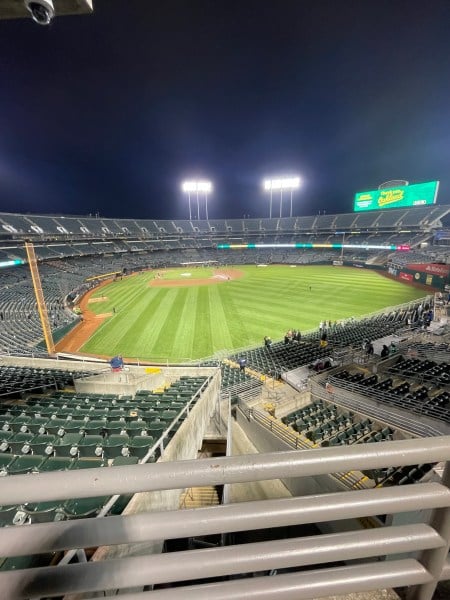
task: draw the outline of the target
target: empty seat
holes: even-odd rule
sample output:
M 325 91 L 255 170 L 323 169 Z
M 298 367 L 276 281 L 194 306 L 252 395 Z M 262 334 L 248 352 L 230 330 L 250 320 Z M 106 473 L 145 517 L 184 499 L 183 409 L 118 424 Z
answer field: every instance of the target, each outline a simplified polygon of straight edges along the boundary
M 132 421 L 127 423 L 126 426 L 126 430 L 127 434 L 131 437 L 136 436 L 140 436 L 143 432 L 147 430 L 147 422 L 142 420 L 134 420 Z
M 4 453 L 8 451 L 10 447 L 9 444 L 9 440 L 15 436 L 13 435 L 15 435 L 13 431 L 2 431 L 4 432 L 0 432 L 0 452 Z
M 71 469 L 72 470 L 104 467 L 105 463 L 102 458 L 94 457 L 84 457 L 82 458 L 75 458 L 72 464 Z
M 67 420 L 64 426 L 64 430 L 66 434 L 69 433 L 83 433 L 85 429 L 86 424 L 86 420 L 82 419 L 70 419 L 68 420 Z
M 21 509 L 22 514 L 24 521 L 31 523 L 41 523 L 64 519 L 64 515 L 61 510 L 61 502 L 56 500 L 57 501 L 50 501 L 35 503 L 31 503 L 24 505 Z
M 65 517 L 70 519 L 85 518 L 96 516 L 100 510 L 108 500 L 110 496 L 103 496 L 99 497 L 76 499 L 69 500 L 64 503 L 61 508 L 61 512 L 65 515 Z
M 139 458 L 140 459 L 144 458 L 148 452 L 150 448 L 154 445 L 155 441 L 152 436 L 136 436 L 131 439 L 129 446 L 129 450 L 131 455 Z
M 44 434 L 35 436 L 30 442 L 31 451 L 35 454 L 46 456 L 50 456 L 54 451 L 54 446 L 56 442 L 59 438 L 54 435 L 46 435 Z
M 51 434 L 60 436 L 64 435 L 66 425 L 71 422 L 70 420 L 58 418 L 54 418 L 49 420 L 46 426 L 47 431 Z
M 105 458 L 114 458 L 118 456 L 127 456 L 129 453 L 128 446 L 130 439 L 128 435 L 120 434 L 112 434 L 106 438 L 103 445 L 103 449 Z
M 29 473 L 33 471 L 39 471 L 39 467 L 45 459 L 41 456 L 35 455 L 26 455 L 22 456 L 17 456 L 13 462 L 8 466 L 8 474 L 22 474 Z
M 159 439 L 161 436 L 166 427 L 164 422 L 158 421 L 154 421 L 147 424 L 147 430 L 149 434 L 150 435 L 155 438 L 155 440 Z
M 8 466 L 15 460 L 15 456 L 9 453 L 1 453 L 0 456 L 0 475 L 5 475 L 7 474 Z
M 31 433 L 21 433 L 19 432 L 9 439 L 8 443 L 12 453 L 15 454 L 27 454 L 31 452 L 30 442 L 35 436 Z
M 44 460 L 39 467 L 39 472 L 58 471 L 67 470 L 71 468 L 73 464 L 73 459 L 69 457 L 59 457 L 51 456 Z
M 111 464 L 112 467 L 117 466 L 126 466 L 131 465 L 138 464 L 139 460 L 138 457 L 134 456 L 118 456 L 113 459 L 113 460 Z
M 117 434 L 125 434 L 126 432 L 126 425 L 127 425 L 125 421 L 117 420 L 112 420 L 108 422 L 107 422 L 105 426 L 105 430 L 108 435 Z
M 57 457 L 73 457 L 78 456 L 78 445 L 83 436 L 79 433 L 65 433 L 64 436 L 58 438 L 54 446 L 54 450 Z
M 29 431 L 36 434 L 42 434 L 46 432 L 46 424 L 47 424 L 49 420 L 47 417 L 41 416 L 39 417 L 33 417 L 31 421 L 29 421 L 28 426 Z
M 84 430 L 87 435 L 101 435 L 105 428 L 107 423 L 106 419 L 94 419 L 92 420 L 86 421 L 84 426 Z
M 20 508 L 20 506 L 14 505 L 10 505 L 8 506 L 0 506 L 0 527 L 9 526 L 16 524 L 16 515 Z
M 99 435 L 87 435 L 81 438 L 78 445 L 79 457 L 95 456 L 100 457 L 103 453 L 103 437 Z

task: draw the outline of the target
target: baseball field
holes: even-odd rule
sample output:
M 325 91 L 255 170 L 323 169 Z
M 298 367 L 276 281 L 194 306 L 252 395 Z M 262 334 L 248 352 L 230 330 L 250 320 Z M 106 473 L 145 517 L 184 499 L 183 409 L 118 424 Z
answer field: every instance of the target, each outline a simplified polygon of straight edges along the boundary
M 285 266 L 194 267 L 145 272 L 115 280 L 96 289 L 83 300 L 84 337 L 77 348 L 79 352 L 109 357 L 120 354 L 126 357 L 146 360 L 179 362 L 211 356 L 218 351 L 235 349 L 245 346 L 261 344 L 264 336 L 268 335 L 274 340 L 280 339 L 288 329 L 308 330 L 317 327 L 322 319 L 334 321 L 362 315 L 424 296 L 424 291 L 389 279 L 375 272 L 363 269 L 326 266 Z

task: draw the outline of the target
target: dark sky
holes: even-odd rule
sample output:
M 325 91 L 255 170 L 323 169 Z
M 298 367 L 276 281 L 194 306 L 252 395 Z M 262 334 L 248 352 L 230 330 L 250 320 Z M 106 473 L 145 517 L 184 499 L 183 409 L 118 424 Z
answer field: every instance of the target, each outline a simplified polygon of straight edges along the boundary
M 208 177 L 216 187 L 208 203 L 210 218 L 268 216 L 268 199 L 260 187 L 264 175 L 300 174 L 305 185 L 294 197 L 294 214 L 352 211 L 354 192 L 377 187 L 383 181 L 399 178 L 413 182 L 441 180 L 439 203 L 450 203 L 450 2 L 446 0 L 103 0 L 94 0 L 95 12 L 90 16 L 57 18 L 50 27 L 40 27 L 29 20 L 0 21 L 0 211 L 75 214 L 99 213 L 109 217 L 188 218 L 187 200 L 180 194 L 180 182 L 187 177 Z

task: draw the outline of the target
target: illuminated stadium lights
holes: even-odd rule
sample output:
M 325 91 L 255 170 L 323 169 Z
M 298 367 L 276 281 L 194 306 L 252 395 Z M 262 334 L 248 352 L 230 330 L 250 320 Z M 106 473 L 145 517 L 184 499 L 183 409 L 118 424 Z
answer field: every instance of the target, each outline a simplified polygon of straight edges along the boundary
M 280 219 L 282 216 L 283 190 L 290 191 L 290 217 L 292 217 L 292 205 L 293 191 L 299 188 L 301 184 L 301 179 L 297 176 L 292 177 L 278 178 L 264 180 L 263 185 L 265 191 L 270 191 L 270 218 L 272 218 L 272 208 L 273 192 L 275 191 L 280 193 Z
M 189 180 L 183 182 L 181 187 L 182 191 L 188 195 L 189 207 L 189 219 L 192 220 L 191 207 L 191 193 L 196 195 L 197 207 L 197 220 L 200 220 L 200 207 L 199 198 L 200 194 L 203 194 L 205 199 L 205 204 L 206 220 L 208 220 L 208 194 L 212 192 L 212 183 L 207 180 Z

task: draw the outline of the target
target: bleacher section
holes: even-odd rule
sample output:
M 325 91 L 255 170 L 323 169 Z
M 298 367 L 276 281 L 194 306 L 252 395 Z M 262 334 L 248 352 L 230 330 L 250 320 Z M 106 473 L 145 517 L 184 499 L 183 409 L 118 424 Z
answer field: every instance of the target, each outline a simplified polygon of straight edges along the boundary
M 65 391 L 55 391 L 51 394 L 28 395 L 18 400 L 9 395 L 8 400 L 0 405 L 0 476 L 10 476 L 36 472 L 79 469 L 132 464 L 157 460 L 188 414 L 187 407 L 192 408 L 207 384 L 209 378 L 202 376 L 198 377 L 182 376 L 177 381 L 156 392 L 141 390 L 134 397 L 109 394 L 82 394 Z M 109 499 L 107 496 L 87 499 L 74 499 L 63 502 L 45 503 L 0 507 L 0 526 L 96 516 Z M 49 377 L 48 370 L 32 369 L 36 385 Z M 120 513 L 130 497 L 121 497 L 111 510 L 111 514 Z M 57 381 L 64 385 L 73 381 L 68 374 L 56 373 L 52 371 L 51 377 L 63 377 Z M 23 370 L 16 369 L 15 374 L 17 384 L 23 375 Z M 9 367 L 9 372 L 14 372 L 14 367 Z M 164 438 L 164 447 L 160 442 Z
M 446 362 L 438 363 L 429 359 L 408 358 L 401 355 L 388 359 L 386 368 L 380 365 L 377 374 L 367 374 L 360 371 L 352 371 L 345 369 L 332 375 L 330 379 L 330 384 L 335 387 L 354 392 L 373 399 L 384 404 L 402 409 L 411 413 L 436 419 L 446 423 L 450 423 L 450 365 Z
M 246 357 L 248 367 L 271 377 L 278 378 L 285 372 L 293 370 L 304 365 L 313 365 L 318 359 L 322 359 L 325 364 L 327 358 L 331 356 L 335 350 L 350 346 L 360 348 L 364 339 L 376 340 L 392 334 L 404 327 L 409 314 L 406 310 L 383 314 L 359 321 L 350 320 L 346 322 L 333 324 L 327 331 L 327 347 L 320 347 L 321 332 L 318 330 L 302 338 L 300 342 L 290 340 L 273 343 L 268 347 L 264 346 L 248 350 L 242 353 L 231 356 L 236 363 L 242 355 Z
M 397 439 L 404 439 L 404 434 L 397 432 L 385 424 L 377 422 L 346 410 L 336 404 L 320 400 L 316 400 L 283 418 L 282 422 L 314 444 L 324 447 L 389 441 Z M 393 467 L 386 469 L 364 471 L 367 480 L 365 484 L 366 487 L 378 487 L 416 483 L 431 475 L 433 464 L 424 464 L 399 468 Z

